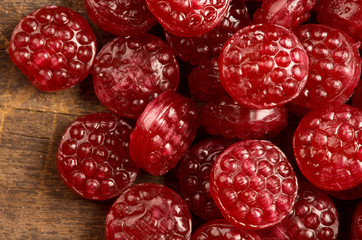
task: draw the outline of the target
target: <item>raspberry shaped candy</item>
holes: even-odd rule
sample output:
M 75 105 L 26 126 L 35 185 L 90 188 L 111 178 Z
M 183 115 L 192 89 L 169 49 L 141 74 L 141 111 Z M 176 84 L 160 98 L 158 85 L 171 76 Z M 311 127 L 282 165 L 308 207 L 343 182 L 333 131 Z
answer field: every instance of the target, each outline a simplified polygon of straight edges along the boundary
M 345 190 L 339 191 L 324 191 L 331 196 L 344 200 L 354 200 L 362 198 L 362 183 L 357 186 L 356 187 Z
M 271 142 L 264 140 L 245 140 L 232 145 L 221 154 L 216 161 L 210 173 L 210 192 L 225 219 L 239 229 L 255 230 L 267 228 L 277 224 L 287 217 L 294 205 L 298 189 L 297 179 L 292 167 L 282 151 Z
M 144 169 L 152 175 L 160 175 L 164 174 L 177 165 L 181 158 L 187 151 L 196 134 L 198 123 L 198 113 L 196 105 L 190 99 L 186 98 L 171 90 L 168 90 L 149 103 L 142 114 L 137 120 L 136 126 L 131 135 L 130 142 L 130 153 L 132 158 L 138 166 Z
M 351 230 L 351 234 L 352 240 L 361 240 L 362 238 L 362 201 L 360 201 L 354 212 L 352 221 Z
M 322 110 L 315 110 L 310 112 L 302 118 L 294 134 L 293 141 L 293 149 L 296 161 L 303 175 L 314 185 L 322 189 L 332 191 L 338 191 L 350 189 L 362 183 L 362 112 L 356 108 L 346 105 L 330 106 Z
M 256 233 L 252 231 L 248 231 L 236 228 L 231 224 L 227 221 L 223 219 L 217 219 L 219 220 L 214 220 L 206 223 L 199 228 L 197 230 L 191 237 L 191 240 L 238 240 L 236 239 L 245 240 L 262 240 Z
M 202 141 L 191 147 L 182 159 L 179 168 L 179 180 L 181 192 L 189 207 L 195 214 L 207 221 L 215 219 L 222 218 L 222 216 L 213 199 L 210 193 L 209 182 L 210 172 L 213 165 L 218 156 L 229 146 L 231 145 L 231 142 L 218 138 L 210 138 Z
M 296 202 L 294 206 L 293 211 L 287 218 L 277 225 L 271 228 L 259 231 L 259 235 L 264 239 L 293 240 L 320 239 L 323 240 L 335 240 L 337 239 L 339 224 L 339 219 L 337 210 L 331 198 L 324 192 L 306 184 L 301 184 Z
M 122 192 L 118 199 L 112 205 L 106 218 L 106 236 L 107 240 L 161 240 L 165 239 L 180 240 L 186 240 L 190 239 L 191 233 L 191 216 L 186 203 L 178 194 L 171 189 L 163 185 L 147 183 L 143 183 L 131 187 Z
M 99 26 L 104 30 L 112 33 L 116 35 L 127 36 L 138 34 L 146 31 L 150 29 L 155 25 L 156 25 L 157 21 L 148 9 L 145 0 L 131 0 L 127 1 L 109 0 L 85 0 L 85 8 L 88 13 L 90 18 Z
M 200 114 L 200 125 L 203 126 L 208 134 L 213 135 L 220 136 L 227 139 L 237 139 L 241 140 L 252 139 L 263 139 L 270 138 L 278 133 L 287 126 L 288 120 L 288 112 L 285 106 L 276 107 L 268 109 L 253 109 L 242 106 L 229 97 L 224 97 L 219 100 L 207 102 L 206 104 L 201 107 Z
M 30 14 L 21 20 L 14 30 L 10 41 L 9 52 L 10 58 L 29 79 L 34 86 L 43 91 L 55 91 L 70 88 L 85 78 L 88 74 L 93 64 L 96 52 L 96 39 L 94 34 L 88 23 L 84 20 L 82 16 L 70 9 L 58 6 L 46 6 Z
M 212 29 L 222 20 L 228 9 L 230 2 L 230 0 L 188 0 L 189 1 L 181 0 L 146 0 L 149 9 L 164 28 L 166 30 L 176 35 L 187 37 L 198 36 L 204 34 Z
M 309 58 L 309 76 L 305 87 L 299 96 L 293 102 L 293 103 L 309 109 L 317 109 L 337 104 L 337 105 L 345 103 L 352 94 L 358 83 L 361 73 L 361 59 L 358 50 L 358 46 L 350 36 L 339 30 L 335 29 L 319 24 L 308 24 L 300 27 L 296 30 L 296 34 L 305 48 Z
M 175 52 L 183 61 L 188 62 L 194 65 L 198 65 L 219 56 L 222 48 L 226 41 L 236 32 L 250 23 L 250 16 L 247 8 L 243 0 L 232 0 L 224 17 L 218 25 L 208 32 L 202 35 L 193 37 L 185 37 L 177 36 L 165 30 L 165 38 L 168 43 L 175 51 Z
M 142 113 L 147 104 L 161 93 L 169 89 L 176 90 L 179 82 L 179 69 L 178 64 L 171 48 L 163 41 L 157 37 L 149 34 L 144 33 L 139 35 L 124 38 L 119 36 L 104 46 L 97 55 L 92 73 L 95 92 L 99 100 L 111 111 L 123 117 L 135 119 Z
M 220 71 L 220 79 L 225 89 L 233 99 L 250 108 L 270 108 L 283 105 L 298 96 L 304 87 L 306 83 L 308 75 L 308 57 L 303 47 L 295 35 L 289 30 L 281 26 L 270 24 L 258 24 L 245 27 L 232 36 L 225 45 L 220 55 L 219 65 Z
M 317 18 L 318 22 L 341 30 L 353 37 L 355 41 L 362 41 L 362 18 L 361 20 L 362 12 L 362 0 L 320 0 L 316 6 Z
M 95 200 L 105 200 L 113 198 L 117 196 L 134 182 L 138 173 L 138 168 L 132 160 L 129 154 L 129 140 L 132 129 L 130 125 L 118 116 L 108 113 L 94 113 L 79 118 L 70 125 L 66 130 L 60 141 L 57 156 L 57 163 L 58 171 L 64 183 L 77 194 L 84 198 Z
M 224 89 L 220 81 L 219 72 L 218 57 L 211 60 L 193 68 L 188 77 L 188 84 L 190 91 L 191 96 L 198 101 L 209 101 L 223 97 L 228 95 Z
M 287 28 L 295 28 L 297 27 L 309 19 L 311 10 L 313 9 L 316 3 L 316 0 L 287 0 L 289 1 L 281 0 L 264 0 L 260 8 L 256 10 L 253 16 L 254 23 L 268 23 L 277 24 L 283 26 Z

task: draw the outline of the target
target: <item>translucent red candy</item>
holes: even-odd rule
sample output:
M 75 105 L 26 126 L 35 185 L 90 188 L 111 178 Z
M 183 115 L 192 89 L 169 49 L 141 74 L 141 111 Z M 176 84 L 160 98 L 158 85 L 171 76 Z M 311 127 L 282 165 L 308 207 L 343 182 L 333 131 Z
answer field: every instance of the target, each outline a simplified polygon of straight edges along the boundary
M 176 90 L 179 82 L 179 69 L 177 61 L 172 50 L 166 43 L 156 36 L 144 33 L 139 35 L 125 38 L 121 37 L 116 38 L 103 47 L 97 55 L 92 73 L 95 92 L 100 101 L 111 111 L 123 117 L 135 119 L 142 113 L 147 104 L 161 93 L 169 89 Z
M 294 206 L 293 211 L 285 220 L 275 226 L 264 230 L 258 231 L 258 233 L 263 239 L 288 240 L 305 240 L 309 239 L 330 240 L 336 240 L 339 230 L 339 218 L 337 210 L 331 198 L 324 192 L 305 184 L 301 184 L 296 202 Z
M 296 161 L 303 175 L 313 184 L 319 188 L 332 191 L 338 191 L 350 189 L 362 183 L 362 112 L 356 108 L 346 105 L 341 105 L 337 106 L 332 106 L 325 109 L 312 111 L 303 117 L 298 126 L 294 134 L 293 141 L 293 149 Z
M 187 37 L 198 36 L 204 34 L 213 28 L 222 20 L 228 9 L 231 0 L 190 0 L 186 1 L 174 0 L 146 0 L 149 9 L 163 27 L 166 30 L 176 35 Z
M 104 200 L 113 198 L 117 196 L 134 182 L 138 173 L 138 168 L 131 159 L 128 146 L 132 127 L 126 122 L 118 116 L 108 113 L 93 113 L 79 118 L 70 125 L 66 130 L 60 141 L 57 156 L 57 163 L 58 171 L 64 183 L 77 194 L 85 198 L 95 200 Z
M 184 61 L 196 65 L 201 64 L 213 58 L 218 57 L 225 42 L 236 32 L 250 23 L 250 16 L 247 8 L 243 0 L 235 0 L 231 1 L 228 9 L 221 22 L 212 29 L 203 35 L 192 37 L 185 37 L 177 36 L 165 30 L 165 38 L 169 45 L 175 50 L 175 54 Z
M 218 57 L 211 60 L 193 68 L 188 77 L 188 82 L 190 93 L 193 98 L 198 101 L 209 101 L 221 98 L 228 95 L 224 89 L 220 81 L 219 70 L 219 66 Z
M 269 108 L 283 105 L 298 96 L 304 87 L 306 83 L 308 75 L 308 57 L 303 47 L 295 35 L 289 30 L 281 26 L 270 24 L 258 24 L 248 26 L 240 30 L 227 41 L 220 55 L 220 78 L 224 87 L 233 99 L 250 108 Z
M 227 221 L 223 219 L 218 219 L 206 223 L 196 230 L 196 232 L 191 236 L 191 240 L 261 240 L 259 235 L 252 231 L 248 231 L 241 229 L 235 227 Z
M 345 32 L 355 39 L 355 41 L 362 41 L 362 23 L 361 19 L 362 11 L 362 0 L 320 0 L 316 6 L 317 18 L 318 22 L 329 26 L 337 28 Z
M 186 203 L 178 194 L 166 186 L 148 183 L 143 183 L 131 187 L 125 190 L 113 204 L 106 218 L 106 234 L 107 240 L 164 240 L 168 239 L 177 240 L 186 240 L 190 239 L 191 233 L 191 216 Z
M 345 103 L 352 94 L 357 85 L 361 75 L 361 59 L 358 50 L 358 46 L 350 36 L 339 30 L 319 24 L 308 24 L 300 27 L 295 31 L 302 44 L 306 50 L 309 58 L 309 76 L 305 87 L 299 96 L 292 102 L 308 109 L 314 109 L 321 108 L 333 105 Z
M 164 174 L 177 165 L 182 156 L 186 153 L 192 141 L 196 135 L 196 131 L 198 126 L 198 113 L 196 105 L 189 99 L 184 97 L 172 90 L 168 90 L 149 103 L 142 114 L 137 120 L 136 126 L 131 135 L 130 142 L 130 153 L 132 158 L 138 166 L 144 169 L 152 175 L 160 175 Z
M 9 45 L 9 54 L 12 60 L 29 79 L 34 86 L 43 91 L 55 91 L 70 88 L 85 78 L 90 72 L 96 52 L 96 39 L 94 34 L 88 23 L 84 20 L 82 16 L 70 9 L 58 6 L 46 6 L 33 12 L 21 20 L 14 30 Z
M 245 140 L 232 145 L 223 152 L 216 161 L 210 173 L 210 192 L 225 219 L 232 223 L 236 228 L 254 230 L 267 228 L 277 224 L 287 217 L 294 205 L 298 189 L 297 179 L 291 165 L 281 150 L 271 142 L 263 140 Z
M 206 220 L 210 220 L 222 218 L 222 216 L 210 194 L 209 179 L 212 166 L 217 158 L 232 142 L 218 138 L 208 138 L 191 147 L 182 159 L 179 166 L 179 180 L 181 192 L 191 211 L 200 217 Z
M 353 215 L 351 229 L 351 236 L 352 240 L 361 240 L 362 238 L 362 201 L 360 201 L 360 202 L 356 208 Z
M 289 28 L 293 28 L 297 27 L 301 24 L 309 19 L 311 10 L 313 9 L 317 1 L 315 0 L 287 0 L 289 1 L 281 0 L 264 0 L 260 8 L 255 11 L 253 18 L 254 23 L 268 23 L 277 24 Z
M 285 106 L 276 107 L 268 109 L 253 109 L 242 106 L 229 97 L 224 97 L 219 100 L 211 101 L 202 106 L 200 110 L 200 125 L 203 126 L 208 134 L 220 136 L 227 139 L 237 139 L 241 140 L 252 139 L 266 139 L 278 134 L 281 130 L 287 126 L 288 120 L 288 113 Z
M 146 31 L 152 28 L 157 22 L 157 21 L 148 9 L 145 0 L 129 0 L 125 1 L 113 0 L 85 0 L 85 8 L 87 11 L 90 18 L 99 26 L 106 31 L 110 32 L 116 35 L 120 35 L 124 36 L 135 35 Z

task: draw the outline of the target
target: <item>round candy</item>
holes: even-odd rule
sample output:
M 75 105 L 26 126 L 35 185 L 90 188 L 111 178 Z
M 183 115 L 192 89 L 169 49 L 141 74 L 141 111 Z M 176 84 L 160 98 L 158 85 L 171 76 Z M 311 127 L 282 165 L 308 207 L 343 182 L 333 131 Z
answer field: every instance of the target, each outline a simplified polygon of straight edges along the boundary
M 297 179 L 292 167 L 282 151 L 271 142 L 263 140 L 245 140 L 232 145 L 223 152 L 216 161 L 210 173 L 210 192 L 225 219 L 238 228 L 253 230 L 268 228 L 277 224 L 287 217 L 294 205 L 298 189 Z
M 360 201 L 360 202 L 356 208 L 353 215 L 351 229 L 351 234 L 352 240 L 358 240 L 362 239 L 362 201 Z
M 90 72 L 96 52 L 96 39 L 94 34 L 88 23 L 84 20 L 82 16 L 70 9 L 58 6 L 46 6 L 33 12 L 21 20 L 14 30 L 10 41 L 9 50 L 9 54 L 12 60 L 29 79 L 34 86 L 43 91 L 55 91 L 70 88 L 85 78 Z
M 104 200 L 113 198 L 119 195 L 121 191 L 130 186 L 135 180 L 138 173 L 138 168 L 132 160 L 129 154 L 129 140 L 132 129 L 130 125 L 118 116 L 108 113 L 93 113 L 79 118 L 68 127 L 60 140 L 57 157 L 57 163 L 58 171 L 64 183 L 77 194 L 85 198 L 95 200 Z

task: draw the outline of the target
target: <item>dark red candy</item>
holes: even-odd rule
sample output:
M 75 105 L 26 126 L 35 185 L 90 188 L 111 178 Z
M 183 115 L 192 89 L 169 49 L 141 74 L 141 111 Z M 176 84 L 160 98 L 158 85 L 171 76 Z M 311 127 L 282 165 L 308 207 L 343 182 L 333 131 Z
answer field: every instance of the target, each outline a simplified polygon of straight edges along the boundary
M 138 119 L 134 130 L 131 135 L 130 142 L 130 153 L 132 158 L 138 166 L 144 169 L 152 175 L 160 175 L 164 174 L 177 165 L 182 156 L 186 153 L 191 143 L 195 136 L 198 125 L 198 113 L 196 105 L 189 99 L 180 95 L 174 91 L 168 90 L 160 95 L 148 104 L 144 111 Z
M 119 195 L 121 191 L 130 186 L 135 180 L 138 173 L 138 168 L 132 160 L 129 154 L 129 140 L 132 129 L 130 125 L 118 116 L 108 113 L 93 113 L 79 118 L 70 125 L 66 130 L 60 141 L 57 156 L 57 165 L 59 174 L 66 185 L 76 193 L 85 198 L 95 200 L 103 200 L 110 199 Z
M 106 236 L 107 240 L 169 240 L 186 240 L 190 239 L 191 233 L 191 216 L 186 203 L 178 194 L 168 187 L 162 185 L 147 183 L 143 183 L 131 187 L 125 190 L 113 204 L 106 218 Z
M 317 110 L 309 112 L 300 122 L 294 134 L 293 143 L 293 149 L 296 161 L 303 175 L 313 184 L 319 188 L 332 191 L 338 191 L 350 189 L 362 183 L 362 112 L 356 108 L 346 105 L 330 106 L 322 110 Z
M 210 173 L 210 192 L 225 219 L 232 223 L 236 228 L 254 230 L 267 228 L 277 224 L 287 217 L 294 205 L 298 189 L 297 179 L 292 167 L 282 151 L 271 142 L 263 140 L 245 140 L 232 145 L 221 154 L 216 161 Z
M 351 229 L 351 234 L 352 240 L 361 240 L 362 238 L 362 199 L 356 208 L 353 215 Z
M 191 240 L 261 240 L 258 234 L 252 231 L 248 231 L 241 229 L 235 227 L 227 221 L 223 219 L 217 219 L 204 224 L 191 236 Z
M 245 107 L 241 105 L 229 97 L 224 97 L 219 100 L 211 101 L 202 106 L 200 112 L 200 125 L 203 126 L 210 135 L 216 135 L 228 139 L 237 139 L 241 140 L 252 139 L 263 139 L 270 138 L 278 133 L 287 126 L 288 120 L 288 113 L 286 107 L 282 106 L 268 109 L 253 109 Z
M 220 55 L 220 78 L 224 87 L 233 99 L 250 108 L 269 108 L 283 105 L 298 96 L 304 87 L 308 76 L 308 57 L 303 47 L 295 35 L 289 30 L 281 26 L 270 24 L 258 24 L 243 28 L 230 38 L 224 47 Z
M 210 172 L 213 165 L 218 156 L 231 144 L 231 142 L 218 138 L 210 138 L 202 141 L 191 147 L 180 162 L 179 171 L 179 180 L 181 192 L 191 211 L 200 217 L 206 220 L 211 220 L 221 218 L 223 217 L 211 197 L 209 183 Z
M 190 93 L 193 98 L 198 101 L 209 101 L 213 100 L 218 99 L 224 96 L 228 96 L 222 85 L 220 81 L 219 72 L 219 68 L 218 57 L 211 60 L 193 68 L 191 72 L 188 77 L 188 82 Z
M 179 82 L 179 69 L 177 61 L 172 50 L 166 43 L 156 36 L 144 33 L 133 37 L 118 37 L 103 47 L 96 57 L 95 64 L 92 73 L 95 92 L 100 101 L 111 111 L 123 117 L 135 119 L 142 113 L 147 104 L 161 93 L 169 89 L 176 90 Z
M 289 28 L 293 28 L 297 27 L 309 19 L 311 10 L 313 9 L 317 1 L 315 0 L 264 0 L 260 8 L 254 13 L 253 18 L 254 23 L 268 23 L 277 24 Z
M 325 191 L 331 196 L 344 200 L 354 200 L 362 198 L 362 183 L 354 187 L 346 190 L 338 191 Z
M 116 35 L 120 35 L 124 36 L 135 35 L 146 31 L 152 28 L 157 22 L 157 21 L 148 9 L 145 0 L 130 0 L 126 1 L 112 0 L 85 0 L 85 8 L 88 13 L 90 18 L 99 26 L 104 30 L 112 33 Z
M 221 50 L 226 41 L 236 32 L 240 29 L 248 25 L 250 21 L 250 16 L 247 8 L 243 0 L 232 0 L 226 13 L 222 21 L 211 30 L 203 35 L 192 37 L 185 37 L 177 36 L 165 30 L 165 37 L 170 46 L 175 49 L 175 54 L 184 61 L 196 65 L 200 64 L 219 56 Z
M 263 239 L 280 240 L 307 240 L 311 239 L 320 240 L 336 240 L 338 235 L 339 221 L 338 213 L 333 201 L 329 198 L 327 194 L 311 186 L 302 184 L 299 191 L 293 211 L 285 220 L 273 227 L 263 230 L 257 232 Z
M 360 81 L 355 90 L 353 94 L 352 103 L 353 106 L 358 108 L 358 109 L 362 110 L 362 81 Z
M 146 0 L 149 9 L 164 28 L 166 30 L 176 35 L 187 37 L 198 36 L 204 34 L 212 29 L 222 20 L 228 9 L 231 0 L 202 0 L 204 1 L 196 0 L 181 1 L 179 0 Z
M 322 24 L 328 25 L 339 29 L 347 33 L 357 41 L 362 41 L 362 22 L 361 18 L 362 14 L 362 0 L 320 0 L 316 6 L 317 18 L 318 22 Z
M 15 28 L 12 35 L 9 46 L 9 54 L 12 60 L 29 79 L 33 85 L 43 91 L 55 91 L 70 88 L 85 78 L 88 74 L 93 64 L 96 52 L 96 39 L 94 34 L 88 23 L 84 20 L 82 16 L 70 9 L 58 6 L 46 6 L 35 11 L 24 18 L 20 22 Z
M 309 76 L 305 87 L 299 96 L 293 102 L 293 103 L 309 109 L 316 109 L 345 103 L 352 94 L 357 85 L 361 75 L 361 59 L 358 50 L 358 46 L 350 36 L 339 30 L 319 24 L 308 24 L 300 27 L 296 30 L 296 34 L 305 48 L 309 58 Z

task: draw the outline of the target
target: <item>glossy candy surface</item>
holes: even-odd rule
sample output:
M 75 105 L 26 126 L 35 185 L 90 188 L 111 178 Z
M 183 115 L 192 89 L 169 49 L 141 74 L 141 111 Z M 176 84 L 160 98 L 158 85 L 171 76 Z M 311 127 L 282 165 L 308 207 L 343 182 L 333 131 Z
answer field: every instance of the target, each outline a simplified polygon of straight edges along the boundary
M 94 68 L 92 72 L 95 92 L 100 101 L 111 111 L 123 117 L 135 119 L 142 113 L 147 104 L 161 93 L 169 89 L 176 90 L 179 82 L 179 69 L 178 64 L 171 48 L 166 45 L 166 43 L 156 36 L 144 33 L 133 37 L 117 37 L 101 49 L 96 58 Z
M 135 185 L 125 190 L 113 204 L 106 218 L 106 234 L 107 240 L 161 240 L 165 239 L 180 240 L 186 240 L 190 239 L 191 233 L 191 216 L 186 203 L 176 192 L 165 186 L 157 184 L 144 183 Z
M 300 27 L 296 30 L 296 34 L 305 48 L 309 58 L 309 76 L 305 87 L 302 93 L 292 102 L 306 108 L 311 109 L 321 108 L 333 105 L 345 103 L 352 94 L 357 85 L 361 75 L 361 59 L 358 50 L 358 46 L 350 36 L 339 30 L 335 29 L 319 24 L 307 24 Z
M 82 80 L 87 76 L 91 69 L 96 52 L 96 38 L 91 28 L 81 15 L 70 9 L 58 6 L 46 6 L 33 12 L 21 20 L 14 30 L 10 42 L 9 49 L 9 54 L 12 60 L 29 79 L 34 86 L 43 91 L 55 91 L 70 88 Z
M 351 228 L 351 234 L 352 240 L 361 240 L 362 238 L 362 199 L 354 211 Z
M 191 211 L 200 217 L 206 220 L 211 220 L 221 218 L 223 218 L 213 199 L 210 194 L 209 179 L 212 166 L 217 158 L 232 142 L 218 138 L 208 138 L 192 146 L 184 156 L 180 162 L 179 171 L 179 180 L 181 192 Z
M 227 221 L 223 219 L 216 219 L 218 220 L 211 221 L 206 223 L 199 228 L 197 230 L 191 237 L 191 240 L 238 240 L 236 239 L 243 240 L 262 240 L 255 232 L 251 231 L 242 230 L 235 227 Z
M 200 110 L 200 125 L 205 127 L 207 133 L 211 135 L 216 135 L 228 139 L 237 139 L 241 140 L 252 139 L 264 139 L 269 138 L 279 133 L 282 129 L 286 127 L 288 122 L 288 114 L 287 109 L 283 106 L 267 109 L 250 109 L 239 104 L 229 97 L 224 97 L 219 100 L 211 101 L 202 106 Z
M 225 89 L 233 99 L 250 108 L 269 108 L 283 105 L 298 96 L 304 87 L 306 83 L 308 75 L 308 56 L 296 36 L 289 30 L 281 26 L 270 24 L 258 24 L 248 26 L 240 30 L 227 41 L 220 55 L 220 79 Z
M 338 191 L 350 189 L 362 183 L 362 112 L 356 108 L 346 105 L 340 105 L 338 106 L 332 106 L 325 109 L 312 111 L 302 118 L 294 134 L 293 141 L 293 149 L 296 161 L 303 175 L 313 184 L 319 188 L 332 191 Z
M 301 24 L 309 19 L 311 10 L 313 9 L 317 1 L 315 0 L 264 0 L 260 8 L 255 11 L 253 18 L 253 23 L 268 23 L 277 24 L 289 28 L 293 28 L 297 27 Z
M 201 64 L 213 58 L 218 57 L 225 42 L 236 32 L 250 23 L 250 16 L 247 8 L 243 0 L 232 0 L 226 13 L 221 22 L 212 29 L 203 35 L 192 37 L 183 37 L 175 35 L 165 30 L 165 38 L 169 45 L 175 50 L 175 54 L 184 61 L 196 65 Z
M 174 167 L 175 167 L 181 158 L 187 151 L 191 143 L 195 136 L 198 125 L 198 113 L 196 105 L 189 99 L 184 97 L 172 90 L 168 90 L 160 95 L 148 104 L 144 111 L 138 119 L 134 130 L 131 135 L 130 142 L 130 153 L 132 158 L 138 166 L 144 169 L 152 175 L 160 175 L 164 174 Z
M 119 195 L 121 191 L 130 186 L 136 179 L 138 172 L 138 168 L 132 160 L 129 154 L 129 140 L 132 129 L 130 125 L 118 116 L 108 113 L 93 113 L 79 118 L 70 125 L 66 130 L 60 141 L 57 156 L 57 163 L 58 171 L 64 183 L 77 194 L 85 198 L 95 200 L 103 200 L 110 199 Z
M 212 29 L 222 20 L 228 9 L 231 0 L 202 0 L 204 1 L 196 0 L 187 0 L 189 1 L 181 0 L 146 0 L 149 9 L 164 28 L 166 30 L 176 35 L 187 37 L 198 36 L 204 34 Z
M 85 8 L 87 11 L 90 18 L 99 26 L 106 31 L 110 32 L 116 35 L 126 36 L 135 35 L 146 31 L 152 28 L 157 22 L 157 21 L 148 9 L 145 0 L 130 0 L 126 1 L 110 0 L 85 0 Z
M 297 195 L 298 187 L 297 179 L 291 165 L 281 150 L 271 142 L 263 140 L 245 140 L 232 145 L 221 154 L 216 161 L 210 173 L 210 192 L 225 219 L 238 228 L 252 230 L 263 229 L 275 225 L 285 219 L 294 206 L 295 200 Z

